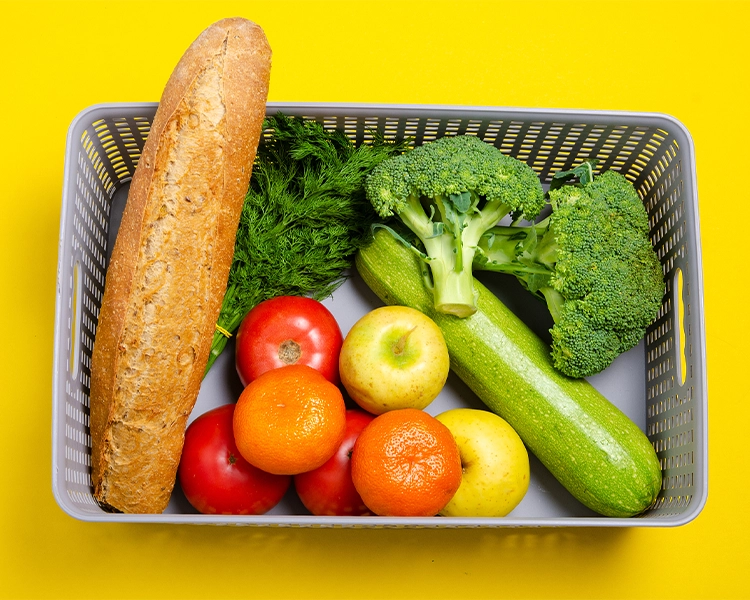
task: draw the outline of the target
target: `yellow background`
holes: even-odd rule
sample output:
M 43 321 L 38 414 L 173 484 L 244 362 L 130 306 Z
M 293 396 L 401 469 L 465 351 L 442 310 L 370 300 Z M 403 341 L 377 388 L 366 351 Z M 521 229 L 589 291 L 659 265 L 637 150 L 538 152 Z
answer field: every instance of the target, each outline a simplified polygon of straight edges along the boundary
M 747 582 L 750 552 L 748 432 L 750 420 L 745 384 L 748 325 L 748 192 L 750 5 L 746 2 L 548 2 L 400 1 L 75 2 L 0 1 L 0 203 L 1 297 L 0 418 L 0 596 L 10 598 L 221 598 L 226 597 L 293 598 L 750 598 Z M 155 101 L 184 48 L 211 22 L 234 14 L 252 18 L 264 27 L 274 51 L 270 100 L 461 104 L 646 111 L 672 114 L 691 131 L 696 148 L 704 265 L 709 394 L 709 500 L 699 517 L 683 527 L 663 529 L 313 530 L 80 523 L 57 507 L 51 492 L 51 386 L 56 263 L 65 138 L 68 125 L 79 111 L 98 102 Z

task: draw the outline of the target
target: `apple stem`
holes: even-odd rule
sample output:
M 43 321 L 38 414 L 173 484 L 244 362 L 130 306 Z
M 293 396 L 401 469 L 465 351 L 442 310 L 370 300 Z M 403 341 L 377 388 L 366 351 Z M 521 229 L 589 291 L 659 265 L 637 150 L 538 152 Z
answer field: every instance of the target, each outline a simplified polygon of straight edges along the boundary
M 416 330 L 416 327 L 411 328 L 413 329 L 408 330 L 405 334 L 401 336 L 395 344 L 394 343 L 393 350 L 394 354 L 398 355 L 403 354 L 409 335 Z

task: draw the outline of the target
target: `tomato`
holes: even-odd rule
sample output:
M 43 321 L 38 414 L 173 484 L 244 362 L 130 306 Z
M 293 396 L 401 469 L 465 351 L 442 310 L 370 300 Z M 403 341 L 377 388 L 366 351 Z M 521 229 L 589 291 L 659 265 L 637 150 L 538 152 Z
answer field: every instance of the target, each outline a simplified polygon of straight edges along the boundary
M 335 385 L 339 385 L 339 355 L 343 339 L 339 325 L 329 310 L 321 303 L 310 298 L 293 296 L 281 296 L 259 303 L 246 315 L 238 330 L 236 340 L 236 368 L 241 382 L 245 386 L 268 370 L 291 364 L 304 364 L 317 370 Z
M 275 506 L 283 498 L 291 483 L 291 477 L 269 474 L 255 467 L 242 458 L 234 441 L 232 422 L 235 404 L 228 404 L 208 411 L 194 420 L 187 429 L 178 474 L 178 480 L 187 499 L 194 508 L 203 514 L 221 514 L 252 515 L 263 514 Z
M 357 438 L 362 430 L 375 418 L 372 414 L 356 409 L 349 409 L 346 413 L 346 425 L 344 439 L 333 457 L 317 469 L 294 476 L 294 484 L 298 495 L 303 504 L 313 515 L 340 516 L 359 516 L 372 514 L 364 504 L 352 481 L 351 474 L 351 453 Z

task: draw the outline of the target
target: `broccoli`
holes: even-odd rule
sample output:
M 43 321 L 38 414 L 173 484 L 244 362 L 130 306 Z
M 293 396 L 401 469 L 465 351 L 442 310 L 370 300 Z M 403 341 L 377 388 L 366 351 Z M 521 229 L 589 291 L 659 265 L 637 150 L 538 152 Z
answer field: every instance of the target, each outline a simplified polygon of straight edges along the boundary
M 514 274 L 527 289 L 545 300 L 554 323 L 551 330 L 553 363 L 558 370 L 571 377 L 586 377 L 602 371 L 620 354 L 635 346 L 642 338 L 648 325 L 654 321 L 661 306 L 665 290 L 662 268 L 650 241 L 647 213 L 635 189 L 623 175 L 610 169 L 594 177 L 594 163 L 588 161 L 575 169 L 557 174 L 553 179 L 548 194 L 551 213 L 538 223 L 529 225 L 500 225 L 490 229 L 480 242 L 474 268 Z M 568 181 L 574 177 L 580 178 L 577 184 Z
M 429 267 L 429 284 L 432 288 L 436 310 L 461 317 L 468 316 L 476 311 L 472 266 L 478 242 L 485 232 L 508 214 L 535 218 L 545 205 L 544 193 L 537 174 L 523 162 L 505 155 L 495 147 L 471 134 L 444 137 L 383 161 L 368 176 L 365 186 L 367 197 L 381 218 L 396 216 L 420 240 L 424 250 L 418 249 L 392 228 L 381 224 L 419 255 Z

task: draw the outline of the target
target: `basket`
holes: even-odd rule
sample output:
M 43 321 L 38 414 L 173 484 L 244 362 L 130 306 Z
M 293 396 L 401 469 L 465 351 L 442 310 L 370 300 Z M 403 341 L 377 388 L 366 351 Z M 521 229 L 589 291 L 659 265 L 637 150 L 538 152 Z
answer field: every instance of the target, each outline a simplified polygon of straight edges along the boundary
M 377 129 L 387 137 L 410 137 L 418 144 L 446 135 L 473 134 L 531 165 L 546 184 L 555 172 L 572 168 L 585 159 L 598 159 L 600 169 L 617 169 L 632 182 L 642 198 L 650 219 L 651 238 L 663 266 L 667 288 L 663 307 L 641 344 L 618 358 L 607 370 L 589 380 L 644 430 L 657 451 L 663 474 L 663 485 L 656 504 L 641 516 L 627 519 L 601 517 L 581 505 L 530 455 L 532 479 L 525 499 L 505 518 L 456 518 L 320 517 L 309 515 L 291 490 L 281 503 L 264 516 L 221 516 L 197 514 L 177 487 L 164 514 L 144 515 L 113 514 L 103 511 L 93 499 L 90 474 L 89 369 L 108 261 L 130 182 L 157 106 L 153 103 L 95 105 L 83 111 L 72 121 L 67 138 L 59 246 L 53 375 L 52 488 L 58 504 L 68 515 L 86 521 L 261 525 L 271 526 L 424 527 L 590 526 L 617 527 L 679 526 L 692 520 L 701 512 L 707 497 L 707 401 L 701 259 L 694 152 L 689 132 L 676 120 L 661 114 L 446 106 L 268 103 L 268 112 L 302 116 L 342 130 L 357 143 L 365 142 Z M 192 418 L 217 404 L 236 400 L 238 393 L 231 343 L 205 379 Z M 326 302 L 337 317 L 344 333 L 366 311 L 380 304 L 354 273 Z M 450 407 L 478 405 L 476 397 L 452 375 L 444 391 L 427 410 L 435 414 Z M 548 326 L 543 311 L 535 313 L 513 295 L 512 286 L 502 286 L 501 298 L 543 336 Z

